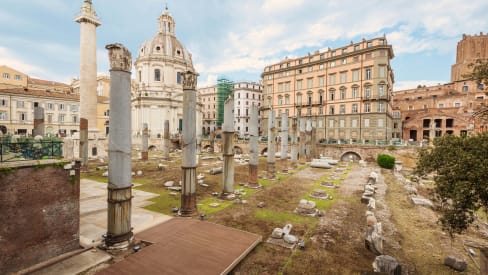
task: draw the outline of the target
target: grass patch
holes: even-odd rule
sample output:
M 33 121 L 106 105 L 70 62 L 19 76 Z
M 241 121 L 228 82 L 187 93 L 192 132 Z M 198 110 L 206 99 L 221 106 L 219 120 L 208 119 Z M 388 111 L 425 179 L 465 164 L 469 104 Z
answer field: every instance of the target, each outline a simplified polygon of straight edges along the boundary
M 82 176 L 81 179 L 85 179 L 94 181 L 102 183 L 108 183 L 108 177 L 96 176 L 90 176 L 84 175 L 86 176 Z
M 233 204 L 233 202 L 232 201 L 228 201 L 220 200 L 216 198 L 212 197 L 204 200 L 199 203 L 198 202 L 197 208 L 200 213 L 204 213 L 208 216 L 212 216 L 211 215 L 224 209 Z M 217 207 L 211 207 L 208 205 L 212 203 L 217 203 L 220 205 Z
M 280 224 L 285 224 L 289 223 L 294 224 L 305 224 L 309 226 L 315 226 L 318 222 L 317 218 L 301 216 L 293 213 L 282 212 L 278 212 L 266 209 L 256 210 L 255 215 L 254 215 L 256 219 L 265 220 L 263 221 L 270 222 Z

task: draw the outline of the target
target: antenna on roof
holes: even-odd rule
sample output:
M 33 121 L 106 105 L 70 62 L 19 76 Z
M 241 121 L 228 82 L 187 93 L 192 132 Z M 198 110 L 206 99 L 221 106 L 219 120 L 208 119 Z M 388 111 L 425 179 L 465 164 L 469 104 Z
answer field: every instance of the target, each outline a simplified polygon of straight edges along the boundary
M 168 11 L 168 4 L 166 2 L 165 6 L 165 10 Z

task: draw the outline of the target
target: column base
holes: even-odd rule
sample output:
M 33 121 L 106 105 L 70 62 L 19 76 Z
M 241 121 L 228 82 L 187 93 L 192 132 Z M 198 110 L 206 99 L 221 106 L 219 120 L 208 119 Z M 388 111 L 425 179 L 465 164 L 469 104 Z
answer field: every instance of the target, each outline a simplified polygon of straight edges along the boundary
M 143 152 L 145 151 L 141 152 L 141 160 L 143 161 L 147 161 L 148 159 L 148 153 L 147 151 Z
M 182 194 L 181 197 L 181 207 L 178 213 L 179 216 L 184 217 L 189 217 L 194 216 L 198 214 L 196 204 L 196 195 L 195 193 L 193 194 L 186 195 Z

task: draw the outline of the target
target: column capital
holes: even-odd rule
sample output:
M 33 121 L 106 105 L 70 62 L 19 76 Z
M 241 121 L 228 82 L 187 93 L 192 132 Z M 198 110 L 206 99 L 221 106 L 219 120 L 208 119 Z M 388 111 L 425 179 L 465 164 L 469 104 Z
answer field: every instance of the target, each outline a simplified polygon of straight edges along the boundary
M 132 64 L 131 54 L 130 52 L 126 47 L 119 43 L 115 43 L 113 44 L 109 44 L 105 47 L 109 52 L 109 57 L 111 70 L 117 70 L 122 71 L 131 72 Z
M 183 89 L 186 90 L 195 90 L 197 85 L 197 80 L 198 74 L 192 71 L 187 71 L 183 73 L 182 74 L 182 79 Z

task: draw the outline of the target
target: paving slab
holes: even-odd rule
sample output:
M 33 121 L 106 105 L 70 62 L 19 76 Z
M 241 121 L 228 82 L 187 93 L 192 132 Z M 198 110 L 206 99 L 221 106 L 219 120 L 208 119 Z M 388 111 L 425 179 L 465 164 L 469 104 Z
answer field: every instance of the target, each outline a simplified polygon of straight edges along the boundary
M 71 257 L 67 259 L 54 264 L 43 269 L 30 274 L 37 275 L 49 275 L 53 274 L 60 275 L 66 275 L 79 274 L 88 270 L 93 267 L 105 262 L 111 260 L 111 256 L 105 252 L 97 249 L 91 249 L 84 252 Z

